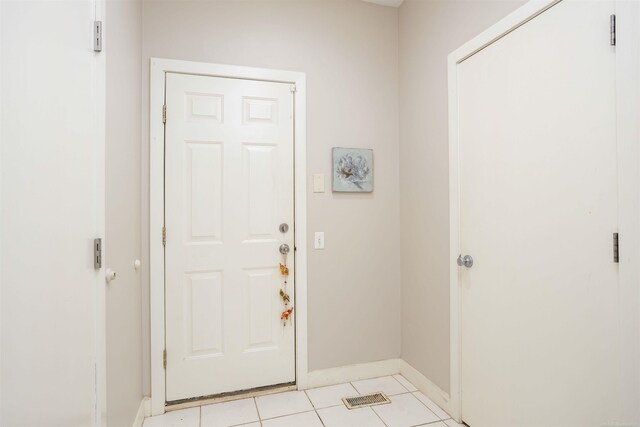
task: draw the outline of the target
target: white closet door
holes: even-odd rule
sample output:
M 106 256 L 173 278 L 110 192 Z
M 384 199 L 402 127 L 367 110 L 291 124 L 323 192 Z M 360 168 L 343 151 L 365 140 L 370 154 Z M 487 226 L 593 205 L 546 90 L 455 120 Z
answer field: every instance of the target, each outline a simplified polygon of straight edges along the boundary
M 0 8 L 2 83 L 1 165 L 0 274 L 2 307 L 0 424 L 4 426 L 81 427 L 91 426 L 102 414 L 104 399 L 102 382 L 104 338 L 99 319 L 103 315 L 104 271 L 94 270 L 93 239 L 102 236 L 104 228 L 104 113 L 103 79 L 105 52 L 94 53 L 92 28 L 98 6 L 92 1 L 1 1 Z
M 563 1 L 464 61 L 458 68 L 461 253 L 473 256 L 473 268 L 460 267 L 462 419 L 472 427 L 575 427 L 602 426 L 619 420 L 620 356 L 618 269 L 613 260 L 612 236 L 617 230 L 617 180 L 615 82 L 615 48 L 609 45 L 609 17 L 614 11 L 613 1 Z

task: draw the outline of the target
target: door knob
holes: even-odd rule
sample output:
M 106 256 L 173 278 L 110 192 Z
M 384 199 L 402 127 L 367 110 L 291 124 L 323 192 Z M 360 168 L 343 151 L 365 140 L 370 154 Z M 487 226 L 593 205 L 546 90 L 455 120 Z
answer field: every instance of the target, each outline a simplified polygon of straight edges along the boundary
M 109 283 L 114 280 L 116 279 L 116 272 L 112 270 L 109 268 L 108 267 L 105 273 L 106 282 Z
M 282 244 L 279 248 L 279 252 L 284 255 L 288 254 L 290 250 L 290 249 L 288 244 Z
M 457 265 L 461 267 L 462 266 L 466 267 L 467 268 L 471 268 L 473 265 L 473 259 L 470 255 L 466 255 L 464 256 L 464 258 L 461 254 L 457 259 Z

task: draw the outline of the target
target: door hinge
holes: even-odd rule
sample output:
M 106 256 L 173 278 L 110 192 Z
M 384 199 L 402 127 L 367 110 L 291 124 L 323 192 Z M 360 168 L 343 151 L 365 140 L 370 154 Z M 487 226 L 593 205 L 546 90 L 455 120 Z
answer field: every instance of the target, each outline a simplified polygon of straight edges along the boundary
M 614 14 L 610 15 L 610 42 L 611 46 L 615 46 L 616 44 L 616 16 L 617 15 Z
M 290 90 L 291 88 L 291 92 L 294 93 L 295 93 L 297 89 L 295 84 L 292 84 Z
M 613 233 L 613 262 L 615 263 L 619 263 L 619 238 L 618 233 Z
M 166 124 L 167 110 L 166 105 L 163 105 L 162 110 L 162 122 Z
M 95 238 L 93 247 L 94 253 L 94 268 L 97 270 L 101 268 L 102 266 L 102 239 L 100 238 Z
M 167 365 L 167 353 L 166 349 L 164 350 L 163 351 L 163 368 L 166 369 Z
M 93 28 L 93 47 L 95 52 L 101 52 L 102 50 L 102 22 L 100 21 L 94 21 Z
M 163 246 L 166 246 L 166 228 L 167 227 L 163 226 L 162 231 L 162 242 Z

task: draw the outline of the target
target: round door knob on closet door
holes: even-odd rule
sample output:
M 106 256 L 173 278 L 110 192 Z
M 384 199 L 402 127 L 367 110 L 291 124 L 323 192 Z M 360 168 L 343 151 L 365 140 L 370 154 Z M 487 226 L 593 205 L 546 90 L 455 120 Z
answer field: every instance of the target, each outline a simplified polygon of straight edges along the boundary
M 466 255 L 464 256 L 464 258 L 461 254 L 457 259 L 457 265 L 461 267 L 463 266 L 467 268 L 471 268 L 472 267 L 474 262 L 472 257 L 470 255 Z
M 288 254 L 290 250 L 290 248 L 288 244 L 281 244 L 279 248 L 279 252 L 284 255 Z
M 109 268 L 106 269 L 105 276 L 106 282 L 109 283 L 114 280 L 116 279 L 116 272 L 112 270 Z

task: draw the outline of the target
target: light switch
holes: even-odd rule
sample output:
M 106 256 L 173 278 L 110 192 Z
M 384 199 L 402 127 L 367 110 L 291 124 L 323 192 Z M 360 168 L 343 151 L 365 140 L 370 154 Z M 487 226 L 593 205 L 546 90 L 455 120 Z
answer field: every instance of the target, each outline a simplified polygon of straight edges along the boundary
M 324 232 L 315 232 L 314 239 L 314 248 L 317 249 L 324 249 Z
M 316 193 L 324 193 L 325 189 L 324 182 L 324 174 L 314 174 L 313 177 L 313 192 Z

